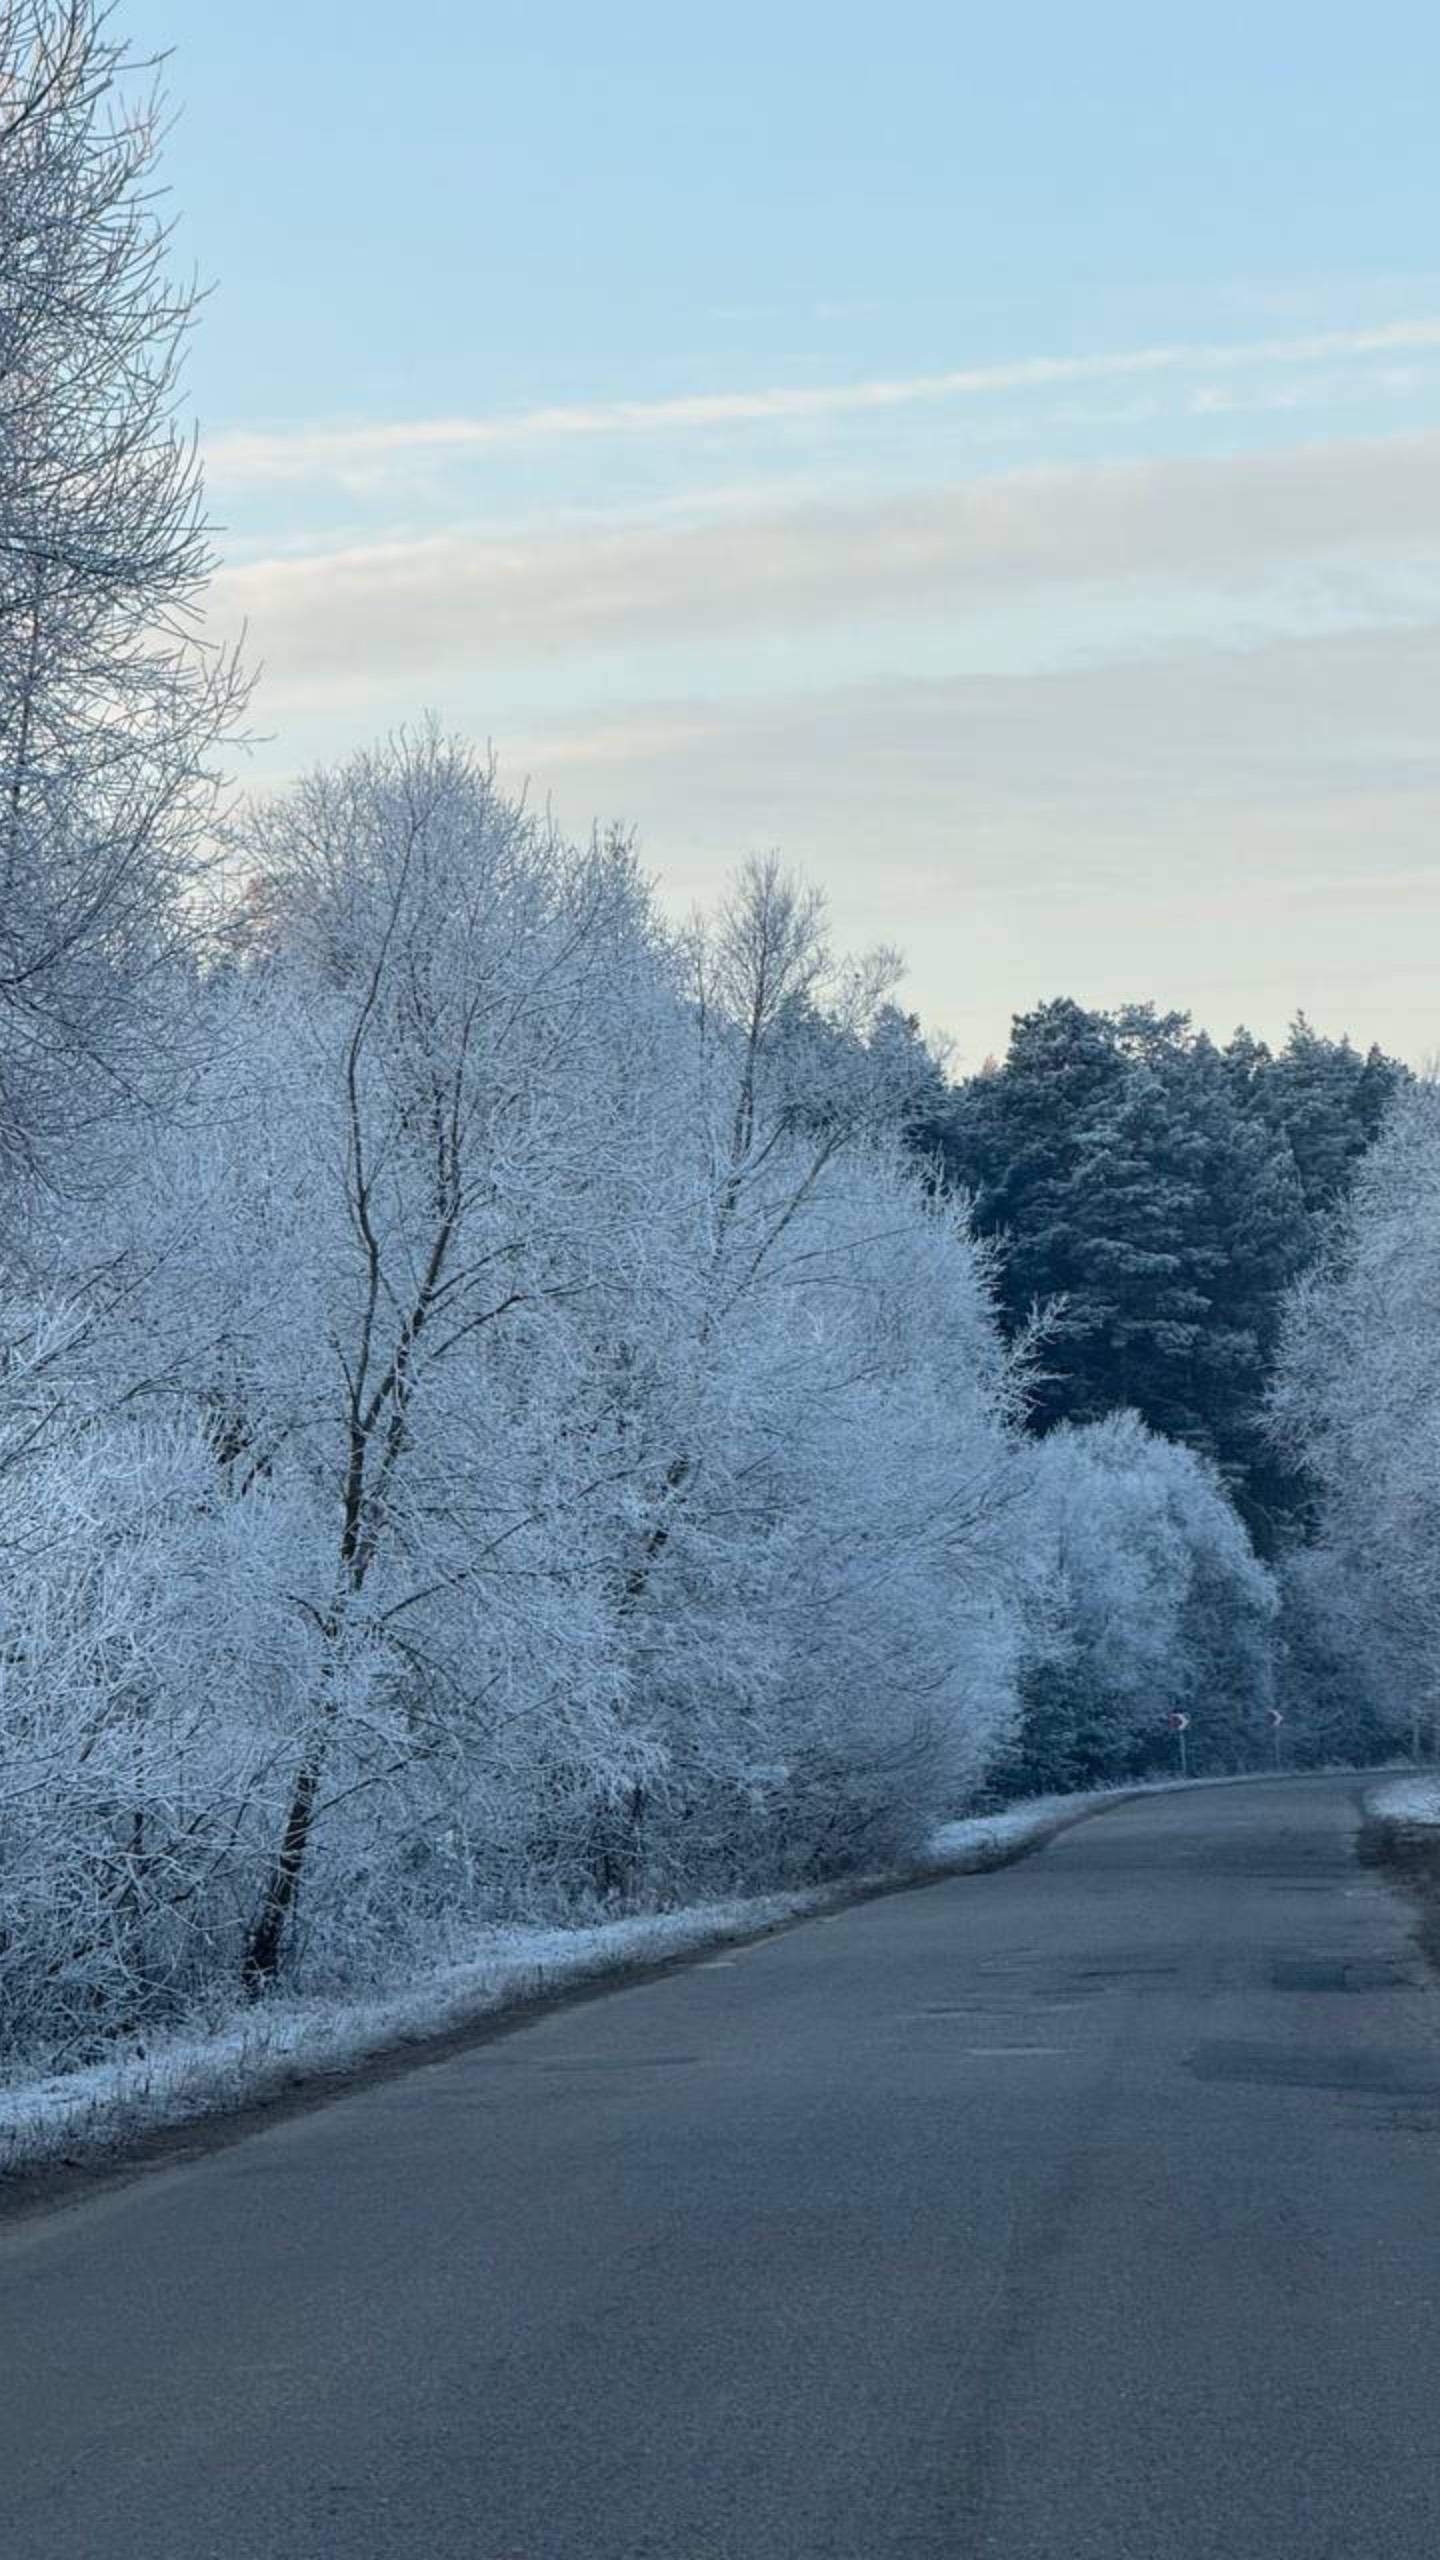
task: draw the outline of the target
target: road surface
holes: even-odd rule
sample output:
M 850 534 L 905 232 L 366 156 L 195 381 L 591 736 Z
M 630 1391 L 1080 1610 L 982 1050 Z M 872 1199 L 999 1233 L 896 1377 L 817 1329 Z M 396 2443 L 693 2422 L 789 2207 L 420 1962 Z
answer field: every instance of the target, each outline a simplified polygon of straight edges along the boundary
M 1354 1783 L 1326 1779 L 1156 1797 L 1089 1822 L 1014 1869 L 887 1898 L 588 2004 L 1 2232 L 0 2548 L 5 2560 L 788 2560 L 1431 2560 L 1440 2549 L 1440 1998 L 1411 1942 L 1407 1907 L 1353 1860 Z

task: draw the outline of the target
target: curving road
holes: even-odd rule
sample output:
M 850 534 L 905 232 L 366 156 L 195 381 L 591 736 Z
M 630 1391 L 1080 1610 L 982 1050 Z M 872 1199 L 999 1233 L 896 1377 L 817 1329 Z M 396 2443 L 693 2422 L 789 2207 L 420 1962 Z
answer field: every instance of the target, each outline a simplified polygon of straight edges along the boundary
M 6 2560 L 773 2560 L 1425 2560 L 1440 2549 L 1440 1993 L 1412 1946 L 1407 1908 L 1353 1860 L 1354 1783 L 1328 1780 L 1191 1791 L 1108 1813 L 1014 1869 L 895 1896 L 576 2008 L 1 2232 L 0 2549 Z

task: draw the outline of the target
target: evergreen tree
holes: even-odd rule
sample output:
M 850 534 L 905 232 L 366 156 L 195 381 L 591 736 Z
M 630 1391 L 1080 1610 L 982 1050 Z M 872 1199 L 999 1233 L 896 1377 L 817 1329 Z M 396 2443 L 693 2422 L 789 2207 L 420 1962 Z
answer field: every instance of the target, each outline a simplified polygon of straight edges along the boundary
M 1002 1298 L 1013 1330 L 1036 1305 L 1074 1294 L 1080 1277 L 1072 1257 L 1073 1187 L 1080 1137 L 1093 1112 L 1118 1094 L 1126 1072 L 1112 1024 L 1068 1000 L 1059 1000 L 1015 1020 L 1008 1059 L 957 1090 L 942 1135 L 948 1179 L 971 1195 L 977 1229 L 1006 1239 Z
M 1285 1046 L 1260 1077 L 1257 1089 L 1261 1109 L 1288 1138 L 1309 1213 L 1319 1214 L 1346 1194 L 1357 1162 L 1373 1142 L 1390 1098 L 1404 1078 L 1405 1070 L 1374 1046 L 1363 1057 L 1346 1037 L 1333 1041 L 1315 1031 L 1302 1011 L 1296 1018 Z
M 977 1230 L 1002 1242 L 1002 1309 L 1012 1335 L 1046 1307 L 1048 1351 L 1033 1403 L 1036 1427 L 1091 1422 L 1124 1408 L 1218 1464 L 1262 1550 L 1273 1553 L 1304 1505 L 1303 1484 L 1272 1448 L 1262 1414 L 1285 1293 L 1312 1255 L 1321 1211 L 1345 1190 L 1404 1071 L 1381 1053 L 1322 1037 L 1300 1016 L 1279 1056 L 1241 1029 L 1222 1052 L 1182 1014 L 1137 1004 L 1103 1014 L 1060 999 L 1017 1018 L 1007 1058 L 954 1091 L 937 1124 L 947 1179 L 971 1193 Z
M 1151 1064 L 1137 1064 L 1086 1113 L 1074 1135 L 1073 1161 L 1060 1203 L 1068 1238 L 1066 1257 L 1073 1278 L 1059 1336 L 1065 1418 L 1089 1421 L 1130 1405 L 1171 1438 L 1204 1439 L 1204 1425 L 1192 1391 L 1202 1331 L 1211 1310 L 1209 1259 L 1198 1240 L 1204 1219 L 1200 1151 L 1170 1081 Z

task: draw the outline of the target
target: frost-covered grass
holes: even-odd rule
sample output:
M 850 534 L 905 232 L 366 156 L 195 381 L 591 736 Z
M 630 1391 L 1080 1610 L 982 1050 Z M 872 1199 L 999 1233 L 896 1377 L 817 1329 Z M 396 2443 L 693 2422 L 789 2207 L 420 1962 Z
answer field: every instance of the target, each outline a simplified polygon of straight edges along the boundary
M 1416 1902 L 1419 1914 L 1419 1942 L 1434 1964 L 1440 1967 L 1440 1774 L 1415 1772 L 1391 1778 L 1365 1794 L 1361 1854 L 1406 1887 Z
M 1391 1780 L 1367 1795 L 1365 1810 L 1370 1819 L 1383 1823 L 1410 1826 L 1440 1826 L 1440 1774 L 1417 1774 Z
M 973 1871 L 1005 1863 L 1089 1815 L 1149 1790 L 1133 1784 L 1027 1799 L 995 1814 L 970 1817 L 940 1826 L 919 1866 L 940 1873 Z
M 1083 1818 L 1141 1791 L 1128 1787 L 1038 1799 L 939 1827 L 926 1853 L 904 1872 L 567 1929 L 508 1927 L 487 1931 L 468 1960 L 446 1966 L 399 1990 L 354 2003 L 278 1998 L 239 2013 L 209 2033 L 170 2037 L 77 2072 L 0 2085 L 0 2174 L 104 2161 L 160 2133 L 203 2123 L 354 2071 L 369 2061 L 438 2039 L 599 1978 L 619 1978 L 732 1941 L 754 1937 L 920 1876 L 972 1873 L 1008 1863 Z

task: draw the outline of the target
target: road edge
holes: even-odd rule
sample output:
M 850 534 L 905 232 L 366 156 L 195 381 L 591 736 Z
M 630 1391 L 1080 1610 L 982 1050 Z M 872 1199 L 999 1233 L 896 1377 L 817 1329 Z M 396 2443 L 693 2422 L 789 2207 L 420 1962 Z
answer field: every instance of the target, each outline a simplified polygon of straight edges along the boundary
M 0 2228 L 239 2143 L 274 2124 L 524 2030 L 538 2018 L 655 1981 L 703 1961 L 723 1946 L 750 1946 L 851 1907 L 1016 1865 L 1080 1825 L 1152 1796 L 1277 1783 L 1269 1771 L 1215 1778 L 1141 1782 L 1068 1800 L 1038 1799 L 1030 1821 L 1022 1804 L 973 1826 L 979 1837 L 931 1851 L 895 1870 L 715 1908 L 713 1926 L 699 1906 L 684 1945 L 659 1955 L 642 1947 L 548 1979 L 538 1966 L 528 1979 L 485 1992 L 469 2007 L 452 2005 L 431 2023 L 366 2024 L 364 2011 L 336 2011 L 342 2049 L 325 2056 L 263 2058 L 253 2076 L 175 2105 L 166 2114 L 76 2124 L 67 2130 L 63 2148 L 0 2165 Z M 1378 1776 L 1379 1772 L 1282 1772 L 1284 1783 L 1331 1777 Z M 345 2021 L 353 2013 L 354 2037 L 344 2042 Z
M 1172 1790 L 1138 1787 L 1098 1793 L 1016 1830 L 927 1854 L 895 1870 L 717 1908 L 714 1927 L 706 1927 L 702 1905 L 693 1937 L 673 1953 L 618 1954 L 592 1968 L 547 1981 L 542 1974 L 479 1999 L 473 2009 L 431 2026 L 403 2026 L 380 2038 L 357 2027 L 356 2049 L 340 2057 L 313 2062 L 283 2060 L 259 2071 L 254 2083 L 186 2105 L 154 2121 L 100 2121 L 68 2130 L 60 2153 L 24 2158 L 0 2170 L 0 2227 L 72 2203 L 155 2170 L 205 2156 L 279 2122 L 521 2031 L 538 2018 L 664 1978 L 703 1961 L 719 1947 L 752 1945 L 851 1907 L 1017 1864 L 1071 1829 L 1149 1794 Z
M 1360 1820 L 1356 1845 L 1358 1858 L 1381 1873 L 1408 1897 L 1417 1914 L 1416 1938 L 1430 1965 L 1440 1973 L 1440 1823 L 1386 1804 L 1388 1789 L 1383 1788 L 1361 1793 Z

